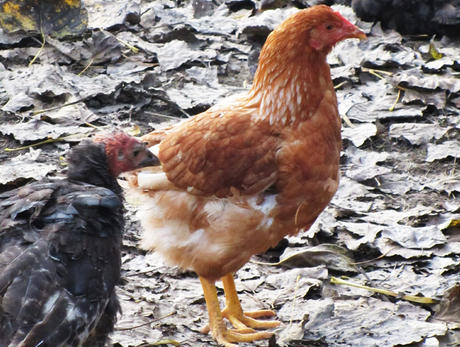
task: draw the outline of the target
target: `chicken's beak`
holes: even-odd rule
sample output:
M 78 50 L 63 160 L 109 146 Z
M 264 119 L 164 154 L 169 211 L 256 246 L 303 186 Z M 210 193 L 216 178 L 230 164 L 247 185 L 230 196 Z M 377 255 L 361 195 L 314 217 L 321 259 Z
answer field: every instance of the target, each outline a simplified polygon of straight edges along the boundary
M 361 40 L 363 40 L 367 39 L 367 37 L 365 33 L 359 29 L 360 28 L 355 27 L 355 31 L 351 34 L 354 35 L 351 37 L 357 38 Z
M 161 165 L 161 164 L 157 156 L 156 156 L 151 152 L 147 149 L 146 150 L 146 156 L 137 166 L 137 168 L 142 168 L 152 166 L 156 166 Z
M 365 33 L 357 27 L 353 25 L 346 29 L 349 29 L 347 34 L 346 37 L 347 38 L 357 38 L 361 40 L 367 39 L 367 37 Z

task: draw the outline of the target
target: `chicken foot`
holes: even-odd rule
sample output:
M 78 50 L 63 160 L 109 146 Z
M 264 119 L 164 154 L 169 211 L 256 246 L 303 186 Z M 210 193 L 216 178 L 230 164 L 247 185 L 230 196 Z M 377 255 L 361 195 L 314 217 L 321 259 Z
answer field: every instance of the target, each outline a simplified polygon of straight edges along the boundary
M 232 343 L 245 342 L 251 342 L 255 340 L 266 339 L 271 337 L 274 334 L 270 332 L 256 332 L 251 328 L 249 328 L 241 322 L 236 326 L 236 329 L 228 329 L 223 319 L 223 313 L 220 308 L 215 285 L 204 278 L 200 277 L 209 316 L 209 329 L 213 337 L 218 343 L 227 347 L 232 347 L 237 346 Z M 238 305 L 242 313 L 242 311 L 238 300 Z M 231 278 L 231 282 L 233 282 L 233 278 Z M 229 313 L 225 313 L 228 317 Z
M 265 329 L 278 327 L 281 323 L 278 321 L 270 321 L 258 320 L 254 318 L 267 317 L 271 317 L 275 316 L 275 312 L 271 310 L 261 310 L 250 312 L 243 312 L 237 293 L 232 273 L 227 275 L 222 278 L 226 301 L 226 306 L 222 311 L 222 316 L 228 319 L 235 328 L 240 329 L 254 328 L 255 329 Z

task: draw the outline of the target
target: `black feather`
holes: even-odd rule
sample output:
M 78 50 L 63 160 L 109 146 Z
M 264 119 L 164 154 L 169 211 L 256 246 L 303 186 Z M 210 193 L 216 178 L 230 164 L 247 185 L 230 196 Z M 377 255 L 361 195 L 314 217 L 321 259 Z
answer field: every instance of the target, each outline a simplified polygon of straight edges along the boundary
M 403 34 L 432 34 L 455 36 L 460 36 L 460 0 L 352 0 L 352 7 L 359 18 L 365 21 L 380 21 L 383 27 L 397 30 Z
M 71 151 L 68 157 L 69 165 L 66 179 L 47 180 L 30 184 L 20 188 L 0 194 L 0 346 L 103 346 L 107 344 L 108 335 L 112 330 L 120 307 L 114 289 L 120 278 L 120 254 L 122 233 L 124 225 L 121 189 L 116 180 L 110 173 L 103 144 L 85 141 Z

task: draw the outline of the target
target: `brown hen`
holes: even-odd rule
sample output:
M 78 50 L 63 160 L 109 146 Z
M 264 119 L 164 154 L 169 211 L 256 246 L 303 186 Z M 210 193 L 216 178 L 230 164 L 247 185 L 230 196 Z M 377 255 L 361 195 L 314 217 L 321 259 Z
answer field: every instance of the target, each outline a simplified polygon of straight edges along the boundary
M 264 316 L 271 316 L 275 313 L 267 310 L 244 313 L 239 302 L 232 275 L 255 254 L 261 253 L 275 245 L 284 237 L 309 228 L 334 195 L 339 183 L 339 159 L 341 147 L 341 121 L 338 114 L 336 97 L 326 57 L 336 43 L 347 38 L 365 38 L 365 34 L 328 7 L 322 5 L 300 11 L 288 18 L 269 35 L 260 55 L 259 64 L 252 87 L 246 95 L 227 99 L 206 111 L 165 130 L 150 133 L 143 137 L 154 149 L 162 164 L 160 168 L 142 170 L 129 178 L 128 194 L 136 201 L 144 232 L 141 247 L 161 253 L 168 262 L 196 272 L 200 277 L 208 309 L 211 333 L 218 343 L 231 347 L 233 342 L 246 342 L 270 337 L 272 333 L 253 330 L 279 326 L 279 322 L 255 319 Z M 226 297 L 226 308 L 220 310 L 214 281 L 222 278 Z M 227 318 L 235 329 L 228 329 L 223 319 Z

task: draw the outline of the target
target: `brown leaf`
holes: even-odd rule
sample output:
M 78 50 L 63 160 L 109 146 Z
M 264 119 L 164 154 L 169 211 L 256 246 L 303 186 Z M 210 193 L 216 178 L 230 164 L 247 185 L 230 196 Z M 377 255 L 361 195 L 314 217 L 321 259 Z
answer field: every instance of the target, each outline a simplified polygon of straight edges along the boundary
M 352 259 L 348 256 L 348 252 L 344 248 L 331 244 L 323 244 L 313 247 L 307 247 L 299 249 L 286 248 L 286 250 L 280 258 L 280 262 L 276 264 L 295 268 L 312 267 L 324 264 L 326 265 L 328 269 L 343 272 L 351 272 L 355 273 L 358 272 L 354 264 Z
M 41 33 L 57 37 L 74 36 L 78 36 L 86 29 L 88 22 L 88 15 L 86 10 L 81 7 L 80 0 L 28 0 L 26 1 L 16 0 L 1 1 L 0 8 L 0 25 L 6 32 L 11 33 L 19 31 L 23 31 L 34 34 Z
M 438 311 L 435 316 L 436 318 L 440 320 L 453 322 L 460 323 L 460 283 L 456 283 L 455 285 L 446 291 L 443 297 Z

